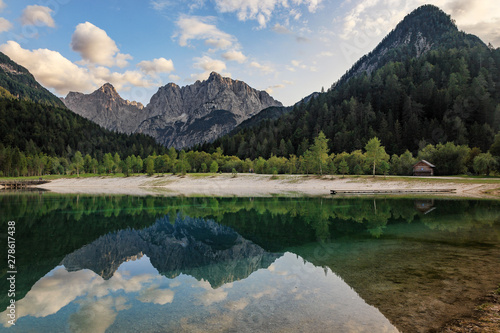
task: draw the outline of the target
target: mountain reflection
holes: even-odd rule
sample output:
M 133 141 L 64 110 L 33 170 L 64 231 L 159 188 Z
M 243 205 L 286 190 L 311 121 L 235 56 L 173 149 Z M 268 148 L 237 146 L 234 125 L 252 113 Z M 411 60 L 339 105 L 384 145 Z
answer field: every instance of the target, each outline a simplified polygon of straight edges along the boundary
M 277 258 L 282 255 L 267 252 L 259 246 L 245 239 L 229 227 L 221 225 L 209 219 L 182 217 L 178 215 L 172 222 L 168 216 L 158 219 L 155 224 L 150 227 L 140 230 L 128 229 L 108 234 L 66 256 L 61 263 L 70 271 L 75 271 L 83 269 L 90 269 L 105 279 L 110 279 L 123 262 L 146 255 L 150 260 L 152 265 L 163 275 L 169 278 L 174 278 L 183 273 L 208 282 L 215 288 L 227 283 L 246 278 L 254 271 L 261 268 L 266 268 Z
M 473 301 L 498 285 L 500 278 L 500 201 L 387 198 L 215 198 L 99 196 L 16 193 L 0 195 L 0 215 L 16 222 L 16 256 L 19 273 L 16 280 L 16 296 L 20 321 L 9 331 L 74 332 L 180 331 L 317 331 L 361 331 L 379 332 L 400 330 L 411 332 L 435 330 L 452 317 L 463 316 L 463 309 L 474 307 Z M 0 275 L 0 289 L 8 290 L 5 270 Z M 5 293 L 0 298 L 0 307 L 5 310 L 10 301 Z M 5 252 L 0 253 L 0 260 L 6 262 Z

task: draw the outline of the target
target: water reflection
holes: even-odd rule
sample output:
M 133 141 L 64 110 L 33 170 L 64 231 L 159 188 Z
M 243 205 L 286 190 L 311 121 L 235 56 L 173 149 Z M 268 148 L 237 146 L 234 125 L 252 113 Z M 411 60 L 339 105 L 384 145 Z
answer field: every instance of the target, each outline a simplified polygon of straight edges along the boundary
M 266 268 L 281 255 L 267 252 L 259 246 L 243 238 L 231 228 L 216 223 L 212 220 L 177 216 L 175 220 L 171 220 L 166 216 L 157 220 L 155 224 L 150 227 L 140 230 L 128 229 L 106 235 L 68 255 L 63 259 L 62 263 L 70 272 L 88 268 L 105 279 L 111 278 L 119 266 L 124 262 L 146 255 L 157 271 L 166 277 L 173 278 L 183 273 L 208 282 L 214 288 L 233 281 L 246 278 L 254 271 L 260 268 Z
M 234 198 L 206 198 L 55 195 L 46 193 L 42 195 L 18 194 L 0 196 L 0 215 L 16 221 L 18 276 L 16 297 L 20 319 L 9 331 L 65 332 L 190 331 L 270 331 L 381 332 L 390 331 L 423 332 L 437 328 L 447 320 L 473 307 L 472 301 L 496 286 L 500 280 L 500 204 L 496 201 L 451 201 L 434 199 L 378 199 Z M 0 305 L 5 310 L 9 300 L 1 294 Z M 2 271 L 0 285 L 5 291 L 6 271 Z
M 188 332 L 227 331 L 249 332 L 262 331 L 274 332 L 279 331 L 358 332 L 398 332 L 376 308 L 366 304 L 347 284 L 329 270 L 317 267 L 290 253 L 286 253 L 267 268 L 256 271 L 245 279 L 213 288 L 207 281 L 182 274 L 172 279 L 158 274 L 145 274 L 133 269 L 135 265 L 149 266 L 152 262 L 146 256 L 129 263 L 128 267 L 121 267 L 107 280 L 87 269 L 69 272 L 62 265 L 56 268 L 35 284 L 26 297 L 18 302 L 18 323 L 10 330 L 23 332 L 32 327 L 50 327 L 47 332 L 133 332 L 165 331 Z

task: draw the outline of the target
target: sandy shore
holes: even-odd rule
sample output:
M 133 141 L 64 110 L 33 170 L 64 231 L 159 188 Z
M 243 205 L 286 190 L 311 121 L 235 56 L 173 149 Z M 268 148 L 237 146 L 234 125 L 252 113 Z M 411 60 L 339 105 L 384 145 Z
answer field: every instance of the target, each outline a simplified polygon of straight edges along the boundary
M 405 189 L 456 189 L 454 193 L 441 194 L 450 197 L 497 198 L 500 191 L 500 181 L 470 179 L 446 177 L 442 178 L 430 178 L 374 177 L 355 177 L 327 176 L 323 177 L 296 175 L 281 175 L 277 176 L 249 174 L 238 174 L 236 178 L 229 174 L 205 175 L 196 174 L 183 177 L 173 175 L 155 176 L 136 176 L 120 178 L 110 177 L 75 178 L 57 179 L 37 187 L 59 193 L 116 194 L 141 195 L 175 195 L 240 196 L 300 195 L 316 196 L 321 195 L 330 195 L 330 190 L 383 190 L 392 189 L 396 190 Z

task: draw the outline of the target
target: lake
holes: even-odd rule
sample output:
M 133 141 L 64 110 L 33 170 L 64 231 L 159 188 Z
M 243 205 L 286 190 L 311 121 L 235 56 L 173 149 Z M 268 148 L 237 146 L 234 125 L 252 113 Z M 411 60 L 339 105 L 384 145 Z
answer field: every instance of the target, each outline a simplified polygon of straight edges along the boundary
M 427 332 L 437 329 L 450 320 L 471 311 L 480 297 L 497 288 L 500 281 L 500 201 L 482 200 L 451 200 L 432 198 L 313 198 L 300 197 L 232 198 L 197 197 L 62 195 L 46 192 L 6 192 L 0 196 L 2 262 L 7 262 L 7 221 L 15 221 L 16 270 L 15 299 L 17 321 L 14 327 L 8 323 L 9 283 L 6 265 L 2 265 L 0 284 L 0 331 L 13 332 L 343 332 Z

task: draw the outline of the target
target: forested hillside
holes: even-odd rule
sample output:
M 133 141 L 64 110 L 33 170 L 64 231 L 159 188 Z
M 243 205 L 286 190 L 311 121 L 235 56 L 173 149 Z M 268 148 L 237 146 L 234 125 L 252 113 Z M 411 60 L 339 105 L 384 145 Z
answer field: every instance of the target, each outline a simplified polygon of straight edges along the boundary
M 145 156 L 152 154 L 154 150 L 158 153 L 163 151 L 164 147 L 156 143 L 153 138 L 140 134 L 131 135 L 121 134 L 109 131 L 65 108 L 60 108 L 28 101 L 20 101 L 14 98 L 2 98 L 0 103 L 0 151 L 5 147 L 16 148 L 31 155 L 42 153 L 52 156 L 71 157 L 75 151 L 101 158 L 105 153 L 116 152 L 124 156 L 135 154 Z M 0 161 L 4 156 L 0 156 Z
M 476 37 L 459 31 L 449 16 L 435 6 L 423 6 L 407 16 L 381 43 L 373 52 L 358 61 L 348 73 L 328 91 L 304 104 L 296 105 L 293 111 L 275 120 L 265 121 L 254 127 L 244 129 L 231 136 L 226 136 L 210 144 L 204 145 L 198 148 L 209 152 L 221 146 L 226 154 L 247 158 L 278 156 L 302 155 L 321 130 L 330 139 L 328 144 L 331 152 L 337 153 L 354 151 L 363 147 L 370 138 L 378 136 L 389 154 L 401 154 L 407 149 L 414 153 L 428 144 L 446 143 L 452 141 L 456 144 L 479 148 L 484 152 L 491 146 L 495 133 L 500 130 L 500 50 L 487 46 Z
M 65 107 L 62 101 L 39 84 L 28 70 L 14 62 L 7 56 L 0 51 L 0 87 L 4 88 L 16 97 L 22 100 L 28 100 L 44 104 L 61 107 Z

